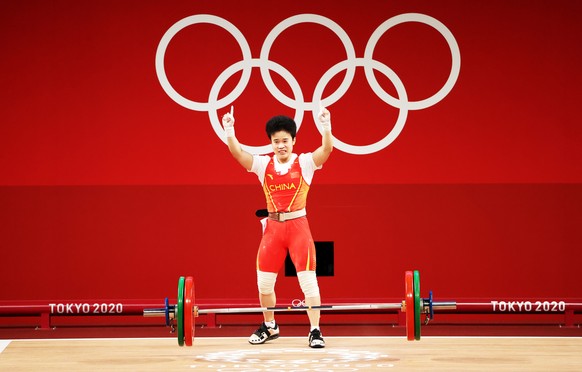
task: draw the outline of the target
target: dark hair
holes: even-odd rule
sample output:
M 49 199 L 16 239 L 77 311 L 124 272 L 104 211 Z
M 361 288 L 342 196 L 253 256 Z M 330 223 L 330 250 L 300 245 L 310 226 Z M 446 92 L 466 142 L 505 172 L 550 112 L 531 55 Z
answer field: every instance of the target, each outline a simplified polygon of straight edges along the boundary
M 296 135 L 297 126 L 293 119 L 287 116 L 279 115 L 280 116 L 275 116 L 270 119 L 269 120 L 266 125 L 266 134 L 270 140 L 273 134 L 280 131 L 284 131 L 290 134 L 292 139 L 294 139 Z

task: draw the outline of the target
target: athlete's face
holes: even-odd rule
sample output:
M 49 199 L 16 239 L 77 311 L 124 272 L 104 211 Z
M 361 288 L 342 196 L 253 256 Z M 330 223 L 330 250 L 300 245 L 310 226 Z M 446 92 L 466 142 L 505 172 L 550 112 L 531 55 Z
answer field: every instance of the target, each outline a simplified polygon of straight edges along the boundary
M 293 150 L 293 146 L 295 143 L 295 139 L 291 137 L 291 134 L 285 131 L 279 131 L 274 133 L 271 137 L 271 144 L 274 152 L 277 159 L 280 163 L 284 163 L 288 161 L 291 155 Z

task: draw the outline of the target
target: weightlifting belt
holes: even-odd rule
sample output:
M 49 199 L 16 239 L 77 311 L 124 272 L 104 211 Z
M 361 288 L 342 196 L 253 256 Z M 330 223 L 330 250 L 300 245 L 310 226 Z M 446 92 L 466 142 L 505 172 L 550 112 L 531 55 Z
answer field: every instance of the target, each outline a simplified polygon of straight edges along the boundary
M 301 217 L 306 216 L 306 209 L 304 208 L 299 210 L 291 212 L 269 212 L 268 214 L 268 218 L 279 222 L 283 222 L 287 220 L 295 219 Z

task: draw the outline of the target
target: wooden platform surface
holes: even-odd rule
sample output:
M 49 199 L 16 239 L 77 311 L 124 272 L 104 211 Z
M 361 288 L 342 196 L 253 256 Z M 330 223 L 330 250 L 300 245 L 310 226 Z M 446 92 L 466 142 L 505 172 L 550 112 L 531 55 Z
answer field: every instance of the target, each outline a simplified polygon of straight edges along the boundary
M 206 337 L 196 339 L 194 347 L 179 347 L 174 339 L 65 339 L 43 340 L 0 340 L 0 371 L 84 371 L 108 370 L 129 371 L 190 371 L 195 370 L 238 371 L 336 371 L 402 370 L 483 371 L 582 371 L 582 338 L 574 337 L 426 337 L 418 342 L 409 342 L 399 337 L 326 337 L 327 347 L 323 349 L 309 349 L 306 344 L 306 337 L 284 337 L 259 346 L 249 345 L 244 337 Z

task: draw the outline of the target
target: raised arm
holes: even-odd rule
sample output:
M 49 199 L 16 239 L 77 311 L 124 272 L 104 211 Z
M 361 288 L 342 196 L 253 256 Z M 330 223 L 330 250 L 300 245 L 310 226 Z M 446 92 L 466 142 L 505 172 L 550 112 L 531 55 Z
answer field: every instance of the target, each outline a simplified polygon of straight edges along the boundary
M 222 123 L 225 130 L 228 148 L 233 157 L 247 170 L 251 170 L 253 159 L 253 155 L 247 152 L 242 149 L 240 144 L 235 135 L 234 124 L 235 120 L 233 114 L 233 109 L 231 106 L 231 112 L 224 115 L 222 119 Z
M 319 122 L 323 128 L 322 137 L 322 145 L 314 151 L 313 150 L 312 156 L 315 164 L 318 168 L 325 163 L 329 157 L 333 149 L 333 138 L 331 134 L 331 123 L 330 112 L 325 108 L 321 108 L 318 117 Z

